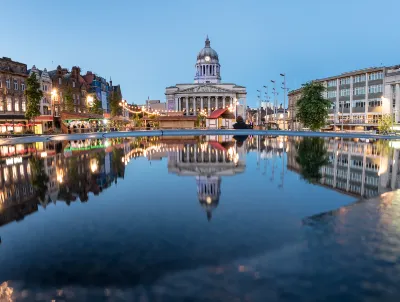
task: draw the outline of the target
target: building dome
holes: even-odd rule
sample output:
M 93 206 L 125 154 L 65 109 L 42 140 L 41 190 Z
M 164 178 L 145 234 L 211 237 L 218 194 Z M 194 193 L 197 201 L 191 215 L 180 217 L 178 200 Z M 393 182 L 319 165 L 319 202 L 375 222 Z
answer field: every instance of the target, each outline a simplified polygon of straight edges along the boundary
M 208 37 L 207 38 L 205 42 L 205 46 L 199 53 L 197 57 L 197 61 L 202 60 L 206 61 L 206 57 L 209 57 L 210 59 L 218 61 L 219 60 L 217 52 L 212 48 L 210 46 L 210 41 Z
M 219 59 L 218 55 L 216 51 L 210 47 L 210 41 L 207 35 L 205 43 L 205 47 L 198 53 L 197 57 L 196 68 L 196 72 L 194 80 L 195 83 L 220 83 L 221 80 Z

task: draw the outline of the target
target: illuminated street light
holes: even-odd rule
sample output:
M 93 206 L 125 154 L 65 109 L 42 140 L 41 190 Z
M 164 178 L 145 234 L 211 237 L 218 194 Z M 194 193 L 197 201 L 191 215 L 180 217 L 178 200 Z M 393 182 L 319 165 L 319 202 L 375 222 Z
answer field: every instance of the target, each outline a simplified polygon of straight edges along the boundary
M 94 100 L 93 96 L 89 95 L 88 94 L 86 101 L 87 99 L 87 105 L 90 107 L 92 107 L 94 102 Z

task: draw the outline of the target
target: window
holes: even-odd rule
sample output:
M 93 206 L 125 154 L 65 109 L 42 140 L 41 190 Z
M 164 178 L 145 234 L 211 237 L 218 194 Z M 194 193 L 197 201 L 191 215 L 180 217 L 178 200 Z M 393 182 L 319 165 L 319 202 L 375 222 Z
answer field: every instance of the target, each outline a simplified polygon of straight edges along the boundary
M 378 85 L 373 85 L 369 86 L 368 91 L 369 89 L 369 93 L 381 93 L 382 91 L 382 85 L 380 84 Z
M 336 87 L 337 83 L 337 81 L 335 80 L 331 80 L 329 81 L 328 82 L 328 87 Z
M 357 102 L 353 103 L 353 107 L 357 107 L 361 108 L 365 107 L 365 101 L 355 101 Z
M 12 111 L 12 103 L 11 98 L 7 98 L 7 111 Z
M 75 82 L 73 80 L 72 84 L 72 87 L 75 88 Z
M 0 111 L 4 111 L 4 107 L 3 102 L 4 101 L 0 100 Z
M 14 107 L 15 111 L 19 111 L 20 110 L 19 105 L 19 101 L 15 101 Z
M 2 88 L 2 81 L 0 79 L 0 88 Z
M 59 85 L 63 84 L 62 83 L 62 79 L 60 77 L 58 80 Z
M 42 87 L 42 89 L 45 93 L 46 92 L 48 91 L 48 87 L 45 83 Z
M 341 89 L 340 92 L 340 96 L 349 96 L 350 94 L 350 89 Z
M 6 82 L 6 88 L 9 89 L 10 89 L 10 79 L 7 79 Z
M 21 83 L 21 90 L 24 91 L 25 91 L 25 84 L 23 83 Z
M 14 90 L 18 90 L 18 81 L 14 80 Z
M 353 81 L 354 83 L 365 82 L 366 78 L 365 74 L 360 74 L 362 75 L 358 75 L 354 76 Z
M 23 112 L 27 111 L 26 110 L 26 104 L 25 100 L 22 100 L 22 104 L 21 107 Z
M 365 87 L 355 87 L 354 90 L 354 95 L 365 95 Z
M 340 85 L 343 85 L 350 84 L 350 77 L 345 77 L 347 78 L 341 78 L 340 81 Z
M 382 105 L 382 100 L 379 98 L 372 98 L 374 99 L 369 99 L 369 106 L 372 107 L 378 107 Z
M 381 71 L 379 72 L 371 73 L 368 75 L 368 79 L 371 80 L 376 80 L 383 79 L 383 72 Z
M 333 98 L 337 96 L 337 91 L 336 90 L 334 91 L 328 91 L 327 96 L 328 94 L 328 98 Z

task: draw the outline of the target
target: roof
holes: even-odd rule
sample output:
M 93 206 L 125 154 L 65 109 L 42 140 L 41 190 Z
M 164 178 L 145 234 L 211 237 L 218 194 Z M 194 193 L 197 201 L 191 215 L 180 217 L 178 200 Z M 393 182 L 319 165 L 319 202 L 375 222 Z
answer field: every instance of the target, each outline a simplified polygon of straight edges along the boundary
M 184 120 L 189 121 L 196 121 L 197 119 L 197 117 L 195 116 L 159 116 L 157 119 L 157 120 L 164 121 Z
M 228 150 L 222 146 L 219 142 L 215 141 L 209 141 L 208 144 L 215 149 L 219 150 L 224 152 Z
M 216 119 L 218 118 L 225 113 L 228 109 L 226 108 L 224 109 L 218 109 L 212 112 L 207 118 L 212 119 Z

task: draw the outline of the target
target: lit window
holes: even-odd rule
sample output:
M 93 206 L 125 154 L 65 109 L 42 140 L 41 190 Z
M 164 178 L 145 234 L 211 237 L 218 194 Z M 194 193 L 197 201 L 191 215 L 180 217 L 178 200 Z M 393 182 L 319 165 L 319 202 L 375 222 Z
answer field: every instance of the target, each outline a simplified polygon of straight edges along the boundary
M 12 111 L 12 102 L 11 98 L 7 98 L 7 111 Z
M 61 78 L 57 79 L 60 81 L 58 81 L 60 86 L 62 83 L 62 79 Z
M 26 110 L 26 104 L 25 100 L 22 100 L 22 104 L 21 107 L 23 112 L 27 111 Z
M 20 110 L 19 107 L 19 101 L 16 101 L 14 105 L 15 111 L 19 111 Z
M 75 82 L 72 82 L 72 85 L 74 89 L 75 87 Z

